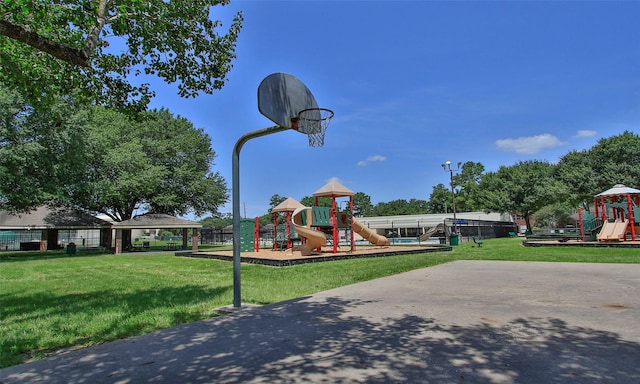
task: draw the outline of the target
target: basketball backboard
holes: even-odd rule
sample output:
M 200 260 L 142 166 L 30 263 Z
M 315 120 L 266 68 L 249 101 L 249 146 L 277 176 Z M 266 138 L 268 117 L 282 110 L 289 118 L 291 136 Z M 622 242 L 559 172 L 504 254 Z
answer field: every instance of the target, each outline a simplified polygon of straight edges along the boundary
M 266 77 L 260 84 L 258 90 L 258 108 L 260 113 L 281 127 L 292 128 L 291 122 L 291 118 L 296 118 L 302 110 L 319 107 L 313 95 L 306 85 L 294 76 L 284 73 L 275 73 Z

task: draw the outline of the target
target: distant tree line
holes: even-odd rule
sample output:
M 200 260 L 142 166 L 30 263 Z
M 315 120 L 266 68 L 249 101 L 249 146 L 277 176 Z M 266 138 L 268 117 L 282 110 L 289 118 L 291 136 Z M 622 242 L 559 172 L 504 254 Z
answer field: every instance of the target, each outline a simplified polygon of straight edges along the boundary
M 618 135 L 602 139 L 590 149 L 570 152 L 562 156 L 556 164 L 541 160 L 520 161 L 510 166 L 502 166 L 495 172 L 486 172 L 482 163 L 469 161 L 461 165 L 460 172 L 453 176 L 453 187 L 457 212 L 485 211 L 502 212 L 521 215 L 525 220 L 530 231 L 532 217 L 540 226 L 569 224 L 569 217 L 580 208 L 589 211 L 594 195 L 620 184 L 640 189 L 640 136 L 632 132 L 626 131 Z M 372 204 L 370 196 L 358 191 L 353 197 L 354 216 L 382 216 L 420 214 L 432 214 L 452 212 L 452 185 L 439 184 L 434 186 L 428 200 L 414 199 L 406 200 L 402 199 Z M 272 222 L 271 209 L 287 198 L 277 194 L 271 197 L 269 211 L 259 219 L 265 224 Z M 312 206 L 316 203 L 314 197 L 306 196 L 299 199 L 304 206 Z M 331 200 L 323 197 L 318 205 L 330 206 Z

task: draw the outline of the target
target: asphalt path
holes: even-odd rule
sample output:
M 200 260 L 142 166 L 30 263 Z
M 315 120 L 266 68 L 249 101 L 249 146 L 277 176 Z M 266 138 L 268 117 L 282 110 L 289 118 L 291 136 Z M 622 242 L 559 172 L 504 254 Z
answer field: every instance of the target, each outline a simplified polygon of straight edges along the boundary
M 288 301 L 261 307 L 246 306 L 234 313 L 141 336 L 60 354 L 46 359 L 0 370 L 1 383 L 396 383 L 640 383 L 640 265 L 486 261 L 457 261 L 451 263 L 351 285 Z

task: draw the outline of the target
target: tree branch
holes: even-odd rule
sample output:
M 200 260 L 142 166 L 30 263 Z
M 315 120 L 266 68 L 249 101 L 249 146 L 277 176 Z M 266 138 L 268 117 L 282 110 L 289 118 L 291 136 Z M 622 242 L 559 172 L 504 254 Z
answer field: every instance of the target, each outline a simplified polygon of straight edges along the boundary
M 97 24 L 92 26 L 85 41 L 85 46 L 82 51 L 85 56 L 89 58 L 95 50 L 99 37 L 101 31 L 108 20 L 108 7 L 111 0 L 100 0 L 98 5 L 96 18 Z
M 63 61 L 82 67 L 90 67 L 90 62 L 89 57 L 84 50 L 73 49 L 53 41 L 38 34 L 27 30 L 21 27 L 0 19 L 0 34 L 33 47 L 41 51 L 49 54 Z

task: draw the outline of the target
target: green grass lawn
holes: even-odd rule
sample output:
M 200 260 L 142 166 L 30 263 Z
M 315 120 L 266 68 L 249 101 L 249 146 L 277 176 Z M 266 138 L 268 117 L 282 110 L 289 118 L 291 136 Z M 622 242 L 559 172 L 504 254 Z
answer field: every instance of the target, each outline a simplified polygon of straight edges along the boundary
M 43 357 L 61 349 L 87 346 L 145 333 L 218 315 L 214 309 L 233 303 L 232 263 L 215 260 L 176 257 L 171 254 L 153 252 L 118 255 L 80 252 L 71 258 L 62 252 L 0 254 L 0 368 Z M 250 264 L 242 266 L 242 299 L 244 303 L 267 304 L 294 298 L 345 285 L 461 259 L 629 263 L 640 263 L 640 249 L 594 248 L 523 248 L 521 238 L 485 240 L 481 249 L 465 242 L 452 251 L 399 256 L 344 260 L 277 268 Z

